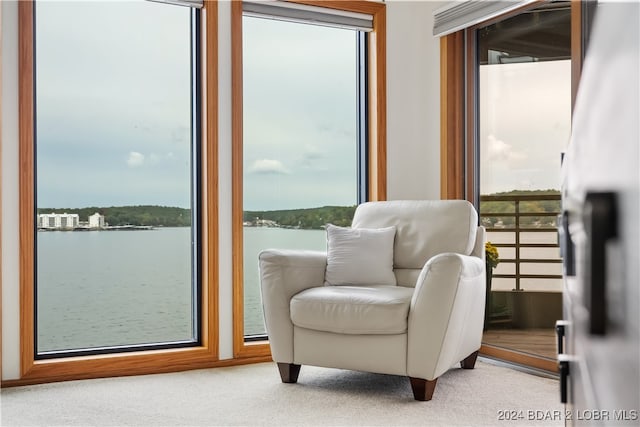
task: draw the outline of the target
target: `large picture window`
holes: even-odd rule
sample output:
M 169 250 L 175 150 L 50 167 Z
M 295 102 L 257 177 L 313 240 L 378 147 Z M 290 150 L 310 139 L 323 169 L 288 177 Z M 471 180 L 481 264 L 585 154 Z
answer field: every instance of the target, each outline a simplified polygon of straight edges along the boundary
M 383 162 L 384 128 L 378 118 L 384 113 L 384 85 L 380 83 L 384 43 L 381 29 L 384 24 L 384 5 L 372 5 L 367 2 L 351 2 L 355 10 L 341 10 L 341 3 L 332 4 L 336 9 L 319 8 L 313 1 L 269 5 L 247 2 L 233 5 L 234 41 L 234 226 L 235 356 L 261 354 L 252 343 L 267 339 L 263 318 L 259 284 L 258 253 L 267 248 L 326 250 L 325 227 L 327 223 L 348 226 L 358 202 L 384 199 L 384 167 L 378 167 Z
M 217 361 L 217 211 L 211 208 L 217 199 L 217 64 L 217 6 L 211 1 L 134 2 L 19 2 L 20 43 L 20 216 L 21 288 L 21 379 L 35 380 L 84 378 L 96 376 L 135 374 L 211 366 Z
M 192 102 L 192 93 L 198 96 L 199 76 L 193 74 L 192 44 L 197 42 L 197 12 L 187 8 L 143 1 L 131 2 L 37 3 L 35 10 L 35 71 L 37 227 L 36 330 L 38 356 L 143 346 L 197 343 L 199 339 L 198 322 L 198 184 L 199 134 L 194 123 L 199 102 Z
M 358 31 L 245 16 L 243 20 L 244 131 L 243 156 L 243 203 L 245 336 L 265 336 L 261 305 L 257 263 L 259 252 L 267 248 L 291 248 L 324 250 L 326 246 L 324 224 L 328 222 L 349 225 L 358 197 L 358 134 L 357 45 L 359 36 Z

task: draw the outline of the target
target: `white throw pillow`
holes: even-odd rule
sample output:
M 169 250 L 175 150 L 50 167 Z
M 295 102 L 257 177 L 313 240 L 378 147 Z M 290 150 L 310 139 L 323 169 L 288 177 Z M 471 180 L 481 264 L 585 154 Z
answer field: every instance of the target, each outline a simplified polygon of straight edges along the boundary
M 325 277 L 325 285 L 396 285 L 396 279 L 393 270 L 393 254 L 396 226 L 376 229 L 339 227 L 328 223 L 326 230 L 327 234 L 327 267 Z

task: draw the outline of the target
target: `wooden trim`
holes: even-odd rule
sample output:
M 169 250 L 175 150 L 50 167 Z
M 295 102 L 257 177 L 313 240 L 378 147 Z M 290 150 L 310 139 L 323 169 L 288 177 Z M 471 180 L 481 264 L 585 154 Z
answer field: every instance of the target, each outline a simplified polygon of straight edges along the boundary
M 465 130 L 464 115 L 464 90 L 465 86 L 464 77 L 464 33 L 460 31 L 440 38 L 441 108 L 441 141 L 440 145 L 441 151 L 441 199 L 464 199 L 464 134 Z
M 20 204 L 19 208 L 20 222 L 20 297 L 21 359 L 21 377 L 26 377 L 32 370 L 34 363 L 34 252 L 34 211 L 34 116 L 34 54 L 33 19 L 34 9 L 32 1 L 23 1 L 18 3 L 19 40 L 19 180 Z
M 233 356 L 238 358 L 244 347 L 244 318 L 243 237 L 242 221 L 237 218 L 243 218 L 242 212 L 243 178 L 243 115 L 242 102 L 243 96 L 242 75 L 243 71 L 242 44 L 242 1 L 233 1 L 231 5 L 231 47 L 232 55 L 231 59 L 232 109 L 232 273 L 233 295 Z
M 214 0 L 205 0 L 201 15 L 202 26 L 201 31 L 202 73 L 203 87 L 202 136 L 201 149 L 203 225 L 202 230 L 202 302 L 202 345 L 209 350 L 211 357 L 217 358 L 219 353 L 219 304 L 219 270 L 218 197 L 219 193 L 218 176 L 219 103 L 218 94 L 218 3 Z
M 271 356 L 249 357 L 241 359 L 230 359 L 211 361 L 200 367 L 196 367 L 189 365 L 176 369 L 172 369 L 168 365 L 163 366 L 164 370 L 156 369 L 149 366 L 149 372 L 132 372 L 128 371 L 119 375 L 108 373 L 104 375 L 94 375 L 82 378 L 75 375 L 60 375 L 55 377 L 41 378 L 28 378 L 13 380 L 3 380 L 1 384 L 1 388 L 22 386 L 72 380 L 83 379 L 101 378 L 115 376 L 124 376 L 161 373 L 176 372 L 201 368 L 220 368 L 234 366 L 239 366 L 247 364 L 267 362 L 271 361 Z
M 373 30 L 369 35 L 369 95 L 369 149 L 369 201 L 381 201 L 387 199 L 387 151 L 386 140 L 387 136 L 386 87 L 386 11 L 385 7 L 380 7 L 373 15 Z
M 2 382 L 8 385 L 79 379 L 167 372 L 227 365 L 228 362 L 218 362 L 218 308 L 218 209 L 217 153 L 218 130 L 218 77 L 217 52 L 218 14 L 216 1 L 206 0 L 202 11 L 203 61 L 203 96 L 202 189 L 203 269 L 202 282 L 202 346 L 189 348 L 42 360 L 35 361 L 34 334 L 34 169 L 34 154 L 33 3 L 29 1 L 19 2 L 19 60 L 20 87 L 19 103 L 20 125 L 20 280 L 21 380 Z
M 479 120 L 476 116 L 475 98 L 477 93 L 476 89 L 479 82 L 477 73 L 474 67 L 467 65 L 475 63 L 477 54 L 477 43 L 475 39 L 475 30 L 466 29 L 464 33 L 464 37 L 466 41 L 465 58 L 465 65 L 462 70 L 465 74 L 466 89 L 461 96 L 465 99 L 464 103 L 465 117 L 464 154 L 465 161 L 463 167 L 462 187 L 463 196 L 461 197 L 469 201 L 479 207 L 479 200 L 476 200 L 476 173 L 480 163 L 479 155 L 476 162 L 476 154 L 479 150 L 479 138 L 476 130 Z
M 270 352 L 268 342 L 260 342 L 244 343 L 243 240 L 242 220 L 243 216 L 243 171 L 242 167 L 243 153 L 243 122 L 242 43 L 242 2 L 234 0 L 231 4 L 232 84 L 232 214 L 233 310 L 233 351 L 236 358 L 268 356 Z M 386 24 L 386 8 L 384 4 L 361 0 L 351 1 L 319 0 L 289 0 L 295 3 L 371 14 L 373 18 L 373 31 L 369 33 L 369 118 L 369 200 L 386 200 L 386 181 Z
M 534 368 L 544 370 L 549 372 L 558 373 L 558 366 L 557 361 L 523 353 L 516 351 L 484 344 L 480 348 L 480 356 L 486 356 Z

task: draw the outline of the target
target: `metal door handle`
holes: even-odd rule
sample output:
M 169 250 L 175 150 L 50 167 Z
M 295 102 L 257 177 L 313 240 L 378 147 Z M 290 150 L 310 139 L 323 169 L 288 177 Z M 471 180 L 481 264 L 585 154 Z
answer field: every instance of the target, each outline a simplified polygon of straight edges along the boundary
M 566 276 L 575 276 L 575 253 L 574 244 L 569 229 L 569 212 L 565 211 L 562 214 L 558 215 L 558 229 L 560 250 L 563 261 L 564 271 Z
M 558 364 L 560 376 L 560 397 L 561 403 L 567 403 L 568 389 L 568 378 L 570 374 L 570 358 L 565 355 L 560 355 L 558 358 Z
M 589 312 L 589 332 L 593 335 L 605 335 L 607 315 L 606 310 L 606 279 L 607 275 L 606 264 L 606 245 L 609 240 L 616 237 L 618 233 L 617 220 L 616 197 L 615 193 L 609 192 L 588 192 L 585 199 L 583 220 L 588 238 L 586 257 L 587 268 L 584 280 L 585 286 L 587 307 Z
M 566 320 L 557 320 L 555 326 L 556 330 L 557 346 L 557 352 L 558 356 L 564 354 L 564 338 L 566 334 L 566 330 L 570 322 Z

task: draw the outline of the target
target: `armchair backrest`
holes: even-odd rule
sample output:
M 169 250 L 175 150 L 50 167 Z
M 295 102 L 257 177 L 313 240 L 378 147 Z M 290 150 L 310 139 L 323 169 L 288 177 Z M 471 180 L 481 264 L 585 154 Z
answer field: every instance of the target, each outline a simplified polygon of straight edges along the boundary
M 451 252 L 466 255 L 472 255 L 476 241 L 478 215 L 472 204 L 464 200 L 407 200 L 403 201 L 388 201 L 363 203 L 357 207 L 352 223 L 352 228 L 376 228 L 396 226 L 396 234 L 394 246 L 394 270 L 398 284 L 402 286 L 414 286 L 418 276 L 425 263 L 436 254 Z

